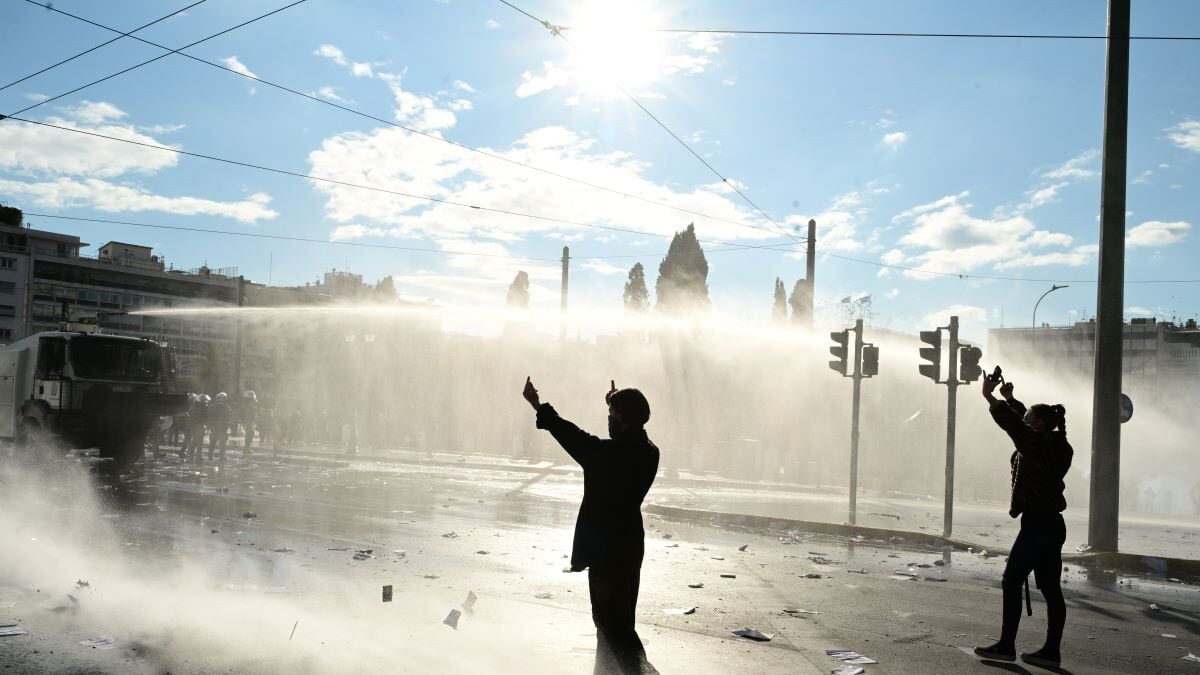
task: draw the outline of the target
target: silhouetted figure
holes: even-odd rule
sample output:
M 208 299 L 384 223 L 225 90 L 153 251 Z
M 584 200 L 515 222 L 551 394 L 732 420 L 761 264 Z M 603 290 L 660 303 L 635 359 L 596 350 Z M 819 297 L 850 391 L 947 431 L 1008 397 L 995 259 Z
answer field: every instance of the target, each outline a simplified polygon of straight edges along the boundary
M 1045 645 L 1036 652 L 1020 654 L 1024 662 L 1044 667 L 1057 667 L 1060 662 L 1060 644 L 1065 623 L 1066 609 L 1060 583 L 1062 566 L 1061 549 L 1066 537 L 1065 525 L 1062 514 L 1066 507 L 1064 478 L 1071 464 L 1073 450 L 1066 437 L 1065 410 L 1062 405 L 1036 404 L 1029 410 L 1013 396 L 1013 385 L 1010 381 L 999 388 L 1004 400 L 999 402 L 992 393 L 999 382 L 985 377 L 982 394 L 988 400 L 994 420 L 1011 438 L 1016 448 L 1011 458 L 1011 518 L 1021 517 L 1020 531 L 1010 552 L 1002 580 L 1003 608 L 1002 630 L 999 642 L 987 647 L 977 647 L 974 652 L 982 658 L 1015 661 L 1015 640 L 1021 615 L 1022 587 L 1028 597 L 1028 575 L 1032 571 L 1046 602 L 1048 627 Z
M 219 460 L 223 462 L 225 458 L 226 444 L 229 436 L 230 426 L 233 421 L 234 414 L 225 392 L 219 392 L 208 409 L 207 420 L 210 431 L 208 454 L 208 460 L 212 461 L 214 457 L 214 451 L 219 451 Z
M 587 569 L 593 620 L 597 631 L 597 651 L 594 673 L 658 673 L 647 661 L 643 646 L 635 628 L 635 616 L 644 548 L 644 532 L 641 515 L 641 504 L 656 476 L 660 450 L 649 440 L 644 427 L 650 416 L 649 404 L 638 389 L 615 389 L 615 382 L 605 397 L 609 410 L 609 439 L 602 439 L 582 431 L 574 424 L 561 418 L 550 404 L 541 402 L 537 391 L 528 378 L 522 395 L 537 411 L 536 426 L 549 432 L 582 468 L 584 473 L 584 493 L 575 529 L 570 569 L 575 572 Z

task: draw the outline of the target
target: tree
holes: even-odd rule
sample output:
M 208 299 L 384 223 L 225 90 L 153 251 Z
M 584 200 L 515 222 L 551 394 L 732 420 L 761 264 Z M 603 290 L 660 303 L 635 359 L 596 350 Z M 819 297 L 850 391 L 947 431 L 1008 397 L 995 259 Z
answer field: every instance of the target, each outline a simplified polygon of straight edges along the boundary
M 385 300 L 395 300 L 396 294 L 393 276 L 387 276 L 379 281 L 374 288 L 374 294 L 378 297 Z
M 638 313 L 645 312 L 649 307 L 648 290 L 645 283 L 644 268 L 640 261 L 632 267 L 629 273 L 627 282 L 624 288 L 624 305 L 627 312 Z
M 507 293 L 506 303 L 509 307 L 525 309 L 529 307 L 530 293 L 530 286 L 528 274 L 523 270 L 518 272 L 510 286 Z
M 8 225 L 12 227 L 21 227 L 23 219 L 23 213 L 20 209 L 0 204 L 0 223 Z
M 707 283 L 708 265 L 695 233 L 694 224 L 690 224 L 683 232 L 677 232 L 671 241 L 668 252 L 659 268 L 659 275 L 656 285 L 657 308 L 668 314 L 679 314 L 707 310 L 710 306 Z
M 775 282 L 774 299 L 772 318 L 774 322 L 785 322 L 788 316 L 787 293 L 784 284 L 781 279 L 776 278 Z
M 792 322 L 806 326 L 812 326 L 813 305 L 812 292 L 807 279 L 798 279 L 795 284 L 789 301 L 792 311 Z

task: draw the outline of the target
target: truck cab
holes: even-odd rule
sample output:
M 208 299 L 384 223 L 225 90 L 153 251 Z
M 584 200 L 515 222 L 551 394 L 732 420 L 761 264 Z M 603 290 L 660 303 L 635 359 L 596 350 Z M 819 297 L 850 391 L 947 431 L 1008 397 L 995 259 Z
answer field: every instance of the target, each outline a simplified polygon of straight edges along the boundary
M 0 349 L 0 437 L 26 444 L 52 440 L 76 448 L 98 447 L 100 456 L 110 458 L 118 468 L 128 466 L 142 456 L 146 433 L 157 417 L 177 414 L 186 408 L 186 395 L 175 391 L 174 351 L 164 345 L 148 339 L 98 333 L 86 326 L 79 329 L 37 333 Z

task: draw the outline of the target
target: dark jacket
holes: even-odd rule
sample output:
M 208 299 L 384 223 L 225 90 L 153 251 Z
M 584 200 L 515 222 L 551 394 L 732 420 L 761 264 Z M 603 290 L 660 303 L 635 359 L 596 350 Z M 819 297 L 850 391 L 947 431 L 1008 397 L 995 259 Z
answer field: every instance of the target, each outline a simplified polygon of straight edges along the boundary
M 660 452 L 642 429 L 614 439 L 601 439 L 583 431 L 574 424 L 561 418 L 550 404 L 544 403 L 537 410 L 537 427 L 548 431 L 584 470 L 584 493 L 575 528 L 571 564 L 572 571 L 580 571 L 590 566 L 607 563 L 640 565 L 644 549 L 644 532 L 641 515 L 641 504 L 657 473 Z
M 1010 516 L 1015 518 L 1024 513 L 1060 513 L 1066 509 L 1064 478 L 1071 465 L 1073 450 L 1066 437 L 1065 431 L 1036 431 L 1023 421 L 1027 406 L 1014 399 L 999 401 L 990 407 L 995 422 L 1012 438 L 1016 449 L 1010 459 L 1012 480 Z

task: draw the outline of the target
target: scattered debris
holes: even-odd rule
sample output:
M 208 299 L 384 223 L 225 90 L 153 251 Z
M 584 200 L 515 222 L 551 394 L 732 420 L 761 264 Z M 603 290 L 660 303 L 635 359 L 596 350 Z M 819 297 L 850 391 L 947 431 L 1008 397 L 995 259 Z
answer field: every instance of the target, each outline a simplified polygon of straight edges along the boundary
M 931 577 L 928 576 L 924 577 L 924 581 L 935 582 L 946 582 L 947 580 L 946 578 L 936 577 Z
M 397 555 L 397 557 L 402 559 L 406 558 L 406 552 L 402 550 L 395 550 L 394 549 L 393 554 Z
M 670 548 L 678 548 L 680 544 L 676 543 L 672 543 L 665 547 Z
M 819 579 L 824 578 L 823 575 L 816 573 L 807 573 L 803 575 L 803 578 L 812 579 Z
M 935 560 L 933 564 L 938 567 L 942 567 L 946 565 L 946 562 L 943 560 Z
M 212 529 L 211 532 L 213 534 L 217 534 L 220 532 L 219 529 Z
M 84 640 L 78 641 L 77 644 L 83 645 L 94 649 L 107 650 L 115 648 L 117 645 L 116 639 L 110 636 L 102 636 Z
M 724 557 L 718 556 L 711 556 L 712 561 L 713 560 L 722 561 L 724 560 Z
M 456 630 L 461 613 L 458 609 L 452 609 L 442 623 L 451 627 Z
M 387 602 L 392 602 L 393 596 L 393 585 L 382 585 L 382 602 L 389 603 Z
M 881 517 L 892 518 L 897 520 L 901 520 L 901 516 L 894 514 L 878 512 L 871 512 L 867 515 L 871 515 Z
M 248 511 L 243 514 L 243 518 L 248 519 L 252 519 L 257 518 L 257 513 Z
M 1149 609 L 1153 610 L 1157 610 L 1161 609 L 1156 605 L 1158 604 L 1151 603 L 1149 607 Z
M 469 591 L 467 596 L 462 605 L 463 609 L 468 612 L 472 611 L 475 604 L 478 598 L 473 592 L 474 591 Z
M 809 614 L 813 615 L 820 614 L 820 611 L 802 609 L 794 608 L 784 608 L 782 611 L 785 613 L 793 615 L 800 614 Z
M 7 625 L 0 625 L 0 637 L 24 635 L 29 633 L 15 624 L 9 624 Z
M 838 649 L 825 650 L 828 655 L 846 664 L 857 665 L 875 664 L 879 662 L 864 656 L 854 651 Z
M 366 560 L 372 558 L 373 549 L 366 549 L 362 550 L 357 550 L 353 555 L 353 559 L 358 561 Z
M 664 533 L 663 536 L 664 539 L 668 539 L 668 540 L 673 538 L 673 534 L 669 533 Z
M 688 587 L 691 588 L 695 589 L 699 589 L 704 587 L 704 583 L 691 583 L 693 584 L 688 584 Z
M 422 575 L 424 579 L 432 580 L 436 580 L 440 577 L 437 575 L 431 574 Z
M 862 675 L 865 671 L 862 667 L 851 665 L 845 665 L 831 670 L 832 675 Z
M 273 549 L 272 552 L 288 554 L 286 553 L 294 553 L 294 550 L 287 547 L 280 547 L 282 548 Z
M 864 574 L 864 575 L 868 573 L 868 571 L 864 568 L 860 568 L 858 569 L 848 569 L 847 571 L 851 573 Z
M 698 607 L 690 607 L 688 608 L 668 608 L 663 610 L 664 613 L 668 615 L 689 615 L 694 614 Z
M 745 552 L 748 548 L 749 544 L 746 544 L 741 546 L 737 549 L 741 552 Z
M 720 574 L 720 577 L 723 578 L 733 579 L 736 578 L 736 574 Z
M 442 535 L 443 538 L 452 539 L 454 539 L 458 537 L 457 533 L 453 531 L 452 531 Z
M 548 592 L 544 592 L 535 595 L 536 599 L 544 600 L 548 600 L 553 599 L 553 595 Z
M 1164 638 L 1175 639 L 1178 637 L 1174 634 L 1163 633 L 1163 634 L 1160 635 Z
M 293 628 L 289 636 L 289 641 L 291 641 L 297 629 L 299 620 L 297 619 L 294 623 Z
M 83 580 L 77 580 L 76 587 L 81 589 L 90 587 L 90 582 Z
M 1075 550 L 1078 552 L 1088 552 L 1093 547 L 1086 543 L 1084 543 L 1077 546 Z
M 481 555 L 488 555 L 490 552 L 486 550 L 478 550 L 477 549 L 476 554 Z
M 764 634 L 757 630 L 749 628 L 742 629 L 730 631 L 732 635 L 745 638 L 756 641 L 763 642 L 769 641 L 773 638 L 774 634 Z
M 1190 652 L 1185 656 L 1181 660 L 1196 662 L 1200 662 L 1200 656 L 1196 656 Z

